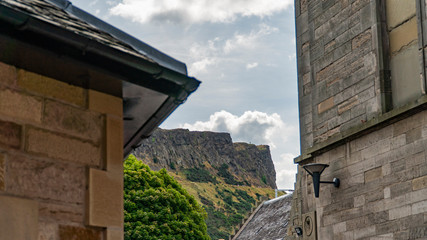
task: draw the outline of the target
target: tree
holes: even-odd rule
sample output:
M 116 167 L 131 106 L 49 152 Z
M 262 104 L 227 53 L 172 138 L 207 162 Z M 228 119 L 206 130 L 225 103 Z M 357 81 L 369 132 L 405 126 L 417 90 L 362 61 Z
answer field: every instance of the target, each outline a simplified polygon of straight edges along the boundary
M 159 239 L 166 240 L 209 240 L 205 221 L 206 216 L 206 212 L 197 202 L 194 197 L 188 194 L 177 181 L 167 174 L 165 169 L 155 172 L 132 155 L 126 159 L 124 166 L 124 216 L 125 240 L 155 240 Z

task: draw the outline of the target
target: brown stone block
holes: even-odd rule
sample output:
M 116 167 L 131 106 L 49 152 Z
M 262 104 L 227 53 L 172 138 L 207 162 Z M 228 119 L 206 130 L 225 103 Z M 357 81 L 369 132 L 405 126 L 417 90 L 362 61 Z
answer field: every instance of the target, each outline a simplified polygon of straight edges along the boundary
M 82 204 L 71 204 L 67 203 L 63 204 L 60 203 L 46 202 L 43 201 L 39 203 L 39 217 L 47 221 L 56 222 L 60 221 L 65 222 L 71 222 L 80 224 L 84 222 L 85 209 Z
M 412 41 L 416 41 L 418 38 L 417 22 L 417 18 L 414 16 L 412 19 L 398 27 L 392 30 L 389 35 L 390 43 L 390 50 L 392 54 L 395 52 L 399 51 L 402 47 L 409 45 Z
M 423 176 L 412 180 L 412 190 L 416 191 L 417 190 L 424 188 L 427 188 L 427 176 Z
M 59 239 L 62 240 L 101 240 L 102 238 L 102 231 L 98 230 L 80 227 L 72 226 L 68 226 L 60 225 L 59 228 Z
M 38 234 L 38 209 L 37 202 L 30 200 L 13 197 L 4 196 L 0 196 L 0 240 L 37 240 Z
M 371 33 L 371 29 L 367 29 L 366 31 L 361 33 L 354 38 L 352 40 L 352 49 L 354 50 L 358 48 L 364 44 L 367 43 L 371 42 L 372 35 Z
M 51 101 L 46 101 L 44 111 L 44 115 L 43 124 L 52 129 L 85 139 L 90 140 L 96 143 L 99 143 L 102 135 L 102 130 L 104 127 L 103 119 L 101 114 L 84 110 L 57 102 Z
M 103 113 L 115 115 L 121 117 L 123 116 L 123 106 L 122 99 L 117 97 L 112 96 L 107 94 L 92 90 L 89 90 L 88 94 L 89 104 L 89 109 L 92 110 L 96 111 L 100 113 Z
M 7 86 L 11 86 L 15 85 L 17 77 L 16 67 L 0 62 L 0 84 L 4 84 Z
M 18 72 L 18 86 L 29 91 L 37 93 L 43 96 L 46 96 L 65 101 L 69 103 L 75 104 L 81 106 L 86 106 L 86 90 L 80 87 L 74 86 L 51 78 L 34 73 L 30 72 L 20 69 Z
M 324 112 L 330 109 L 334 106 L 334 97 L 330 97 L 332 98 L 329 98 L 318 104 L 318 112 L 319 114 Z
M 41 98 L 37 98 L 17 92 L 6 89 L 0 91 L 0 113 L 13 118 L 17 118 L 23 120 L 40 123 L 41 122 L 42 102 Z
M 5 187 L 5 178 L 4 180 L 5 174 L 5 158 L 3 154 L 0 154 L 0 191 L 4 191 Z
M 74 165 L 62 163 L 30 159 L 19 155 L 9 155 L 8 168 L 6 174 L 7 183 L 6 190 L 9 193 L 22 196 L 47 200 L 54 200 L 63 202 L 83 204 L 85 197 L 85 187 L 86 183 L 85 178 L 85 167 L 77 167 Z
M 101 157 L 100 148 L 96 147 L 92 143 L 86 142 L 76 139 L 59 135 L 54 133 L 32 128 L 28 128 L 26 135 L 27 138 L 26 149 L 28 152 L 35 153 L 50 157 L 69 161 L 74 162 L 86 164 L 92 166 L 98 166 L 100 162 Z
M 106 150 L 107 170 L 114 173 L 123 174 L 123 123 L 121 119 L 119 120 L 111 117 L 107 117 L 106 122 Z
M 5 145 L 14 148 L 19 149 L 21 145 L 21 126 L 12 122 L 5 122 L 0 120 L 0 145 Z
M 88 224 L 92 226 L 107 227 L 123 227 L 123 174 L 116 174 L 91 168 L 89 173 L 88 204 L 87 202 L 88 210 L 87 214 L 88 218 Z
M 123 240 L 124 238 L 124 233 L 122 228 L 107 228 L 106 240 Z
M 39 222 L 39 231 L 38 240 L 57 240 L 58 238 L 58 227 L 57 223 L 51 223 L 43 222 Z
M 365 183 L 373 181 L 382 177 L 382 168 L 380 167 L 378 167 L 367 171 L 366 170 L 364 174 L 365 178 Z
M 353 97 L 338 105 L 338 114 L 340 114 L 340 115 L 344 112 L 349 110 L 355 106 L 359 103 L 358 97 L 357 95 Z

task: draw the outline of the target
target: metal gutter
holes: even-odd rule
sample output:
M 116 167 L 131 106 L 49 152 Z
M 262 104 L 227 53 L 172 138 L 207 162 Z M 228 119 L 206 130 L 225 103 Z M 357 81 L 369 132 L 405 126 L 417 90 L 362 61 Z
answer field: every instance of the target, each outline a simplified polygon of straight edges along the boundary
M 66 45 L 71 46 L 80 51 L 81 55 L 86 57 L 91 53 L 103 58 L 112 60 L 131 68 L 144 72 L 144 75 L 151 74 L 151 79 L 155 79 L 157 83 L 150 81 L 140 81 L 136 78 L 125 77 L 126 80 L 135 84 L 155 90 L 177 98 L 181 101 L 185 101 L 188 96 L 197 89 L 200 83 L 197 79 L 190 77 L 185 74 L 167 68 L 155 62 L 143 59 L 112 48 L 95 41 L 91 40 L 72 32 L 30 16 L 25 13 L 0 5 L 0 19 L 12 25 L 18 31 L 26 31 L 33 32 Z M 177 85 L 168 87 L 171 91 L 164 92 L 162 88 L 172 83 Z M 166 80 L 170 83 L 168 84 L 161 80 Z M 127 73 L 121 74 L 119 75 L 126 75 Z

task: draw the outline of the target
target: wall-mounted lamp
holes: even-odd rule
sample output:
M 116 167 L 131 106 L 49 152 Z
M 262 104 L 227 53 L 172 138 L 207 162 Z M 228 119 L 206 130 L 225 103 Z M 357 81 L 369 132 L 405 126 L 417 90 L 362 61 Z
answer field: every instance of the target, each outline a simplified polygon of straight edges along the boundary
M 320 177 L 321 173 L 330 165 L 317 163 L 311 163 L 313 164 L 308 164 L 303 166 L 304 169 L 312 176 L 315 196 L 317 199 L 319 196 L 319 191 L 320 183 L 333 184 L 337 188 L 338 188 L 340 184 L 340 180 L 338 178 L 334 178 L 333 181 L 320 181 Z

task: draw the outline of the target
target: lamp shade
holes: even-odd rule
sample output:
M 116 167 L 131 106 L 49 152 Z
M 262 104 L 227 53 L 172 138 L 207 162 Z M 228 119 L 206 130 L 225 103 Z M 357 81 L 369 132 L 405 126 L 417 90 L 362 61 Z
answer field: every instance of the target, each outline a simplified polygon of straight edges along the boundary
M 327 164 L 314 163 L 310 164 L 307 164 L 302 167 L 312 176 L 313 176 L 313 173 L 318 173 L 320 177 L 320 175 L 324 170 L 326 168 L 330 165 Z

